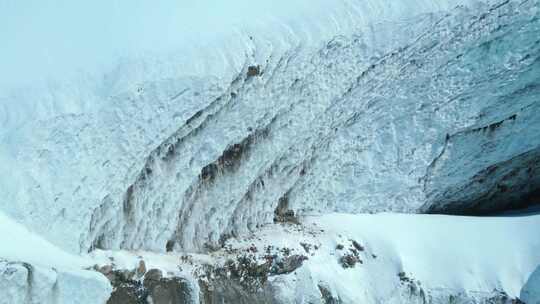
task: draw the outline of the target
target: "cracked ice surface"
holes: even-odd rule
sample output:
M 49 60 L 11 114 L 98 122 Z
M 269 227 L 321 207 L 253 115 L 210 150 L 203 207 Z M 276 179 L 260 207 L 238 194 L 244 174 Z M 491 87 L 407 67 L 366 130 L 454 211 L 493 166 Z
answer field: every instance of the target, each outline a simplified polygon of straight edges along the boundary
M 299 1 L 288 11 L 267 11 L 256 21 L 257 12 L 230 9 L 242 17 L 237 25 L 228 23 L 219 30 L 183 44 L 181 38 L 139 54 L 128 47 L 125 58 L 112 57 L 102 70 L 62 78 L 55 74 L 50 83 L 17 90 L 5 84 L 0 92 L 0 170 L 7 173 L 0 178 L 1 210 L 70 252 L 84 252 L 95 248 L 165 250 L 168 243 L 176 250 L 203 251 L 217 247 L 227 238 L 256 230 L 260 225 L 273 222 L 278 201 L 298 215 L 330 212 L 427 211 L 467 211 L 503 209 L 525 198 L 537 185 L 539 134 L 539 35 L 538 0 L 519 1 L 321 1 L 320 5 Z M 477 198 L 486 194 L 503 193 L 506 188 L 516 195 L 490 206 Z M 136 29 L 127 30 L 132 40 L 140 33 L 142 46 L 150 47 L 155 41 Z M 261 75 L 248 76 L 249 67 L 259 65 Z M 171 29 L 164 38 L 180 36 Z M 523 187 L 523 180 L 531 180 L 530 187 Z M 181 29 L 193 35 L 193 29 Z M 115 52 L 107 49 L 102 56 Z

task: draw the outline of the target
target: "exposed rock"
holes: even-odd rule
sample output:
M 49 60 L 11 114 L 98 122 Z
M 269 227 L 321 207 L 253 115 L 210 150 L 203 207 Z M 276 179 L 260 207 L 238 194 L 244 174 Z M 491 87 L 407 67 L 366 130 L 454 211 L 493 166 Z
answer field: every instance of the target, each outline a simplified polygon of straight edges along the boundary
M 164 278 L 161 270 L 157 269 L 149 269 L 146 273 L 142 282 L 139 280 L 133 280 L 125 276 L 125 273 L 134 273 L 134 271 L 124 270 L 111 270 L 112 278 L 111 282 L 115 287 L 107 303 L 112 304 L 191 304 L 194 302 L 193 289 L 187 280 L 179 277 Z M 143 261 L 141 261 L 137 270 L 140 274 L 146 267 Z
M 399 271 L 398 276 L 401 282 L 408 282 L 411 280 L 406 276 L 408 275 L 404 272 L 400 272 Z
M 358 241 L 352 240 L 352 244 L 355 249 L 359 251 L 364 251 L 364 247 L 359 244 L 361 243 L 356 242 Z
M 147 271 L 145 262 L 143 261 L 145 260 L 140 260 L 139 262 L 138 269 L 137 267 L 136 272 L 137 278 L 141 278 Z
M 135 285 L 125 284 L 120 284 L 119 286 L 115 287 L 111 295 L 111 296 L 107 302 L 107 304 L 147 304 L 145 297 L 143 297 L 139 291 L 139 287 Z
M 484 301 L 487 303 L 492 304 L 490 303 L 499 304 L 528 304 L 518 298 L 514 298 L 509 296 L 506 292 L 503 292 L 495 290 L 493 293 L 495 294 Z
M 363 264 L 363 262 L 360 258 L 360 252 L 364 251 L 364 247 L 362 246 L 357 242 L 353 240 L 351 240 L 351 244 L 352 246 L 348 248 L 348 251 L 344 252 L 339 259 L 339 262 L 343 268 L 351 268 L 355 267 L 357 263 Z M 338 244 L 336 249 L 340 250 L 340 251 L 344 249 L 344 246 L 342 244 Z
M 295 212 L 293 210 L 289 209 L 289 192 L 287 192 L 279 199 L 278 204 L 274 212 L 274 223 L 280 222 L 281 223 L 288 223 L 299 224 L 299 219 L 295 216 Z
M 215 280 L 210 283 L 203 281 L 198 282 L 201 291 L 200 300 L 201 304 L 224 304 L 228 303 L 241 304 L 274 304 L 278 303 L 274 299 L 270 289 L 266 286 L 263 288 L 253 291 L 246 290 L 242 285 L 235 281 L 229 280 Z
M 148 289 L 152 289 L 156 284 L 158 284 L 163 277 L 163 274 L 161 270 L 157 269 L 151 269 L 145 274 L 143 283 L 144 287 Z
M 107 275 L 113 272 L 114 269 L 113 266 L 114 265 L 108 264 L 106 265 L 101 266 L 101 267 L 96 265 L 94 268 L 101 273 L 105 275 Z
M 149 294 L 149 298 L 153 304 L 192 304 L 194 300 L 193 295 L 193 291 L 189 283 L 184 279 L 175 277 L 177 278 L 162 278 L 148 290 Z
M 116 286 L 123 283 L 130 282 L 134 280 L 136 275 L 137 275 L 136 270 L 118 269 L 114 269 L 113 265 L 108 264 L 100 267 L 96 265 L 94 268 L 97 271 L 103 274 L 110 281 L 113 286 Z
M 147 292 L 142 283 L 135 278 L 136 270 L 120 269 L 112 269 L 109 267 L 102 267 L 101 270 L 105 269 L 110 272 L 105 274 L 113 286 L 113 290 L 107 304 L 147 304 Z
M 115 280 L 115 276 L 113 272 L 113 266 L 109 264 L 100 267 L 96 265 L 95 264 L 94 269 L 102 274 L 109 279 L 109 281 L 113 282 Z
M 319 283 L 318 288 L 321 294 L 322 302 L 324 304 L 342 304 L 343 302 L 338 298 L 334 297 L 334 295 L 324 286 L 320 284 Z
M 166 252 L 169 252 L 173 251 L 175 243 L 174 241 L 170 240 L 168 242 L 167 240 L 166 247 Z
M 250 77 L 259 76 L 261 73 L 261 69 L 260 65 L 256 65 L 258 66 L 250 66 L 248 67 L 247 76 Z
M 278 262 L 276 262 L 274 266 L 271 268 L 270 273 L 273 274 L 277 275 L 290 273 L 301 267 L 304 261 L 308 259 L 306 256 L 300 255 L 293 255 L 291 256 L 285 257 Z
M 340 257 L 339 261 L 343 268 L 353 268 L 360 260 L 356 255 L 348 253 L 347 253 Z
M 206 304 L 215 303 L 243 303 L 247 304 L 256 303 L 277 303 L 273 297 L 272 287 L 268 282 L 270 276 L 277 276 L 291 273 L 300 267 L 307 257 L 302 255 L 291 255 L 285 256 L 267 255 L 262 262 L 256 259 L 254 254 L 237 256 L 236 260 L 229 260 L 222 266 L 217 267 L 209 266 L 206 270 L 206 275 L 199 281 L 199 285 L 201 292 L 201 301 Z
M 303 242 L 300 243 L 300 244 L 304 250 L 305 252 L 309 254 L 312 249 L 312 244 L 307 243 Z

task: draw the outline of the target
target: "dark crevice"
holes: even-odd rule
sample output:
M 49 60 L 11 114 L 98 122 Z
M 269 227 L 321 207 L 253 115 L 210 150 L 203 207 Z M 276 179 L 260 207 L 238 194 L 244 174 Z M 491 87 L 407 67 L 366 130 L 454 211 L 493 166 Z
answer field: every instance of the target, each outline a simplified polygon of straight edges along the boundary
M 28 303 L 33 303 L 33 291 L 34 285 L 33 287 L 34 277 L 34 269 L 32 265 L 28 263 L 24 262 L 19 263 L 27 270 L 27 275 L 26 279 L 27 287 L 26 292 L 27 290 L 27 295 L 26 300 L 27 298 Z
M 148 156 L 143 167 L 139 172 L 133 183 L 129 185 L 125 192 L 122 204 L 123 215 L 128 226 L 135 230 L 137 224 L 133 222 L 134 218 L 134 214 L 133 216 L 136 192 L 147 184 L 152 177 L 153 169 L 159 162 L 164 163 L 169 163 L 173 161 L 176 156 L 176 152 L 184 143 L 189 138 L 194 137 L 220 112 L 233 100 L 228 90 L 224 93 L 216 98 L 204 108 L 195 113 L 176 131 L 152 151 Z M 96 232 L 95 226 L 103 215 L 105 204 L 110 203 L 110 199 L 104 199 L 99 207 L 94 210 L 92 217 L 91 226 L 89 230 L 91 234 Z M 82 249 L 89 252 L 95 248 L 106 249 L 105 231 L 99 231 L 92 241 L 89 248 Z M 243 81 L 242 75 L 238 74 L 231 84 L 229 90 L 233 89 Z M 107 225 L 101 225 L 102 230 Z M 179 93 L 184 94 L 187 89 Z M 124 242 L 125 238 L 120 241 Z
M 219 174 L 223 174 L 237 170 L 239 168 L 242 158 L 246 158 L 252 147 L 256 142 L 267 137 L 269 134 L 269 129 L 267 128 L 257 130 L 249 135 L 240 142 L 229 146 L 225 149 L 220 157 L 214 162 L 202 168 L 201 171 L 199 180 L 204 183 L 210 183 L 214 181 Z
M 420 179 L 423 183 L 424 192 L 428 191 L 427 190 L 427 186 L 431 173 L 434 169 L 441 158 L 446 152 L 448 146 L 452 139 L 456 137 L 479 132 L 493 132 L 502 126 L 506 122 L 511 121 L 515 121 L 517 118 L 517 114 L 513 114 L 508 117 L 504 119 L 490 124 L 485 126 L 460 131 L 454 134 L 446 134 L 444 143 L 440 153 L 437 155 L 427 167 L 424 177 Z
M 493 132 L 503 125 L 502 124 L 508 121 L 515 121 L 517 117 L 517 113 L 512 115 L 504 119 L 490 124 L 486 126 L 476 128 L 469 130 L 463 131 L 452 136 L 458 135 L 471 133 L 482 132 L 487 132 L 485 131 Z
M 176 234 L 173 238 L 178 241 L 175 243 L 182 248 L 182 242 L 180 236 L 187 222 L 187 218 L 196 204 L 196 202 L 204 191 L 215 183 L 218 177 L 234 173 L 239 169 L 243 160 L 248 158 L 253 147 L 256 143 L 268 137 L 270 128 L 277 118 L 275 116 L 266 127 L 256 130 L 251 133 L 241 141 L 235 144 L 228 146 L 218 158 L 218 159 L 202 168 L 197 181 L 187 189 L 184 195 L 184 206 L 179 216 L 179 223 Z M 213 249 L 214 245 L 208 244 L 209 249 Z
M 278 204 L 274 212 L 274 223 L 288 223 L 299 224 L 298 218 L 295 215 L 295 214 L 294 210 L 290 209 L 289 203 L 289 199 L 290 191 L 292 190 L 288 190 L 278 201 Z
M 503 211 L 526 208 L 540 203 L 540 147 L 500 163 L 492 165 L 479 172 L 465 185 L 457 187 L 449 187 L 442 195 L 434 199 L 433 203 L 425 207 L 423 211 L 427 213 L 453 214 L 460 215 L 489 215 Z

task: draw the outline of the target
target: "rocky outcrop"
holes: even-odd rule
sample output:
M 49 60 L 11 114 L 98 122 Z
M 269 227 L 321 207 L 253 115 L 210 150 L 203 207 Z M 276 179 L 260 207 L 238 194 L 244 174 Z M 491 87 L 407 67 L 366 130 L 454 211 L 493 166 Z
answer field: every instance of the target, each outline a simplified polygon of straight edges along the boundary
M 160 269 L 151 269 L 144 273 L 139 272 L 141 268 L 135 269 L 115 269 L 111 264 L 93 268 L 107 277 L 113 286 L 113 290 L 106 304 L 212 304 L 235 303 L 244 304 L 267 303 L 280 303 L 273 297 L 274 289 L 268 278 L 276 276 L 289 274 L 300 268 L 307 257 L 299 254 L 281 256 L 275 255 L 266 255 L 262 261 L 253 254 L 239 254 L 233 259 L 229 259 L 223 263 L 194 265 L 201 271 L 196 271 L 188 278 L 170 272 L 166 277 Z M 191 282 L 197 282 L 195 288 Z
M 162 271 L 157 269 L 151 269 L 144 273 L 139 272 L 140 268 L 136 270 L 115 270 L 111 265 L 101 267 L 97 267 L 96 270 L 104 274 L 110 281 L 113 286 L 113 290 L 106 304 L 190 304 L 195 303 L 197 297 L 195 296 L 196 290 L 194 290 L 188 281 L 180 277 L 164 277 Z
M 285 275 L 293 272 L 302 266 L 303 262 L 309 258 L 305 256 L 297 254 L 293 255 L 265 255 L 263 261 L 258 260 L 254 254 L 240 255 L 234 260 L 227 260 L 223 266 L 209 267 L 199 281 L 201 293 L 201 303 L 208 304 L 230 303 L 249 304 L 262 304 L 281 303 L 275 296 L 274 287 L 269 279 L 274 276 Z
M 184 303 L 189 304 L 195 302 L 194 291 L 190 284 L 185 279 L 176 277 L 170 278 L 162 278 L 158 273 L 152 274 L 150 270 L 145 277 L 143 285 L 148 291 L 148 302 L 155 304 L 169 304 L 176 303 L 180 304 Z

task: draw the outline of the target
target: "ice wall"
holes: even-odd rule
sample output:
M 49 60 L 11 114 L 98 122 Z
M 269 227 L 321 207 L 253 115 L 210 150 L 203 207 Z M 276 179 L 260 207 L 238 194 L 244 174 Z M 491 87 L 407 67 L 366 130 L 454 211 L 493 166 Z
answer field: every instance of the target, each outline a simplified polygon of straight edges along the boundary
M 105 49 L 87 59 L 101 68 L 82 75 L 64 66 L 66 76 L 24 91 L 5 81 L 0 99 L 0 170 L 5 173 L 0 179 L 0 209 L 58 245 L 76 253 L 96 248 L 205 251 L 214 249 L 229 237 L 256 230 L 260 225 L 309 213 L 398 211 L 403 212 L 485 212 L 512 207 L 530 197 L 538 186 L 537 176 L 540 120 L 538 116 L 540 25 L 537 0 L 472 2 L 468 1 L 348 1 L 294 2 L 294 6 L 252 7 L 240 1 L 221 13 L 216 6 L 206 13 L 205 6 L 184 13 L 204 12 L 216 21 L 215 32 L 206 27 L 192 44 L 200 19 L 188 30 L 174 24 L 163 37 L 174 41 L 151 48 L 163 27 L 152 28 L 137 41 L 139 27 L 114 30 L 130 32 L 130 42 L 119 42 L 115 47 L 126 50 L 126 57 L 113 57 L 114 49 Z M 516 198 L 485 201 L 486 195 L 498 195 L 505 186 Z M 95 35 L 80 35 L 100 44 L 115 35 L 96 35 L 97 29 L 86 29 Z M 58 49 L 50 59 L 61 63 L 63 49 Z M 164 7 L 143 22 L 150 22 L 168 8 Z M 125 14 L 116 9 L 106 23 Z M 12 54 L 25 44 L 10 45 Z M 78 37 L 76 30 L 60 37 Z M 224 22 L 241 15 L 237 22 Z M 46 64 L 35 73 L 51 68 Z M 103 55 L 109 62 L 98 63 Z M 7 24 L 19 24 L 11 18 Z

